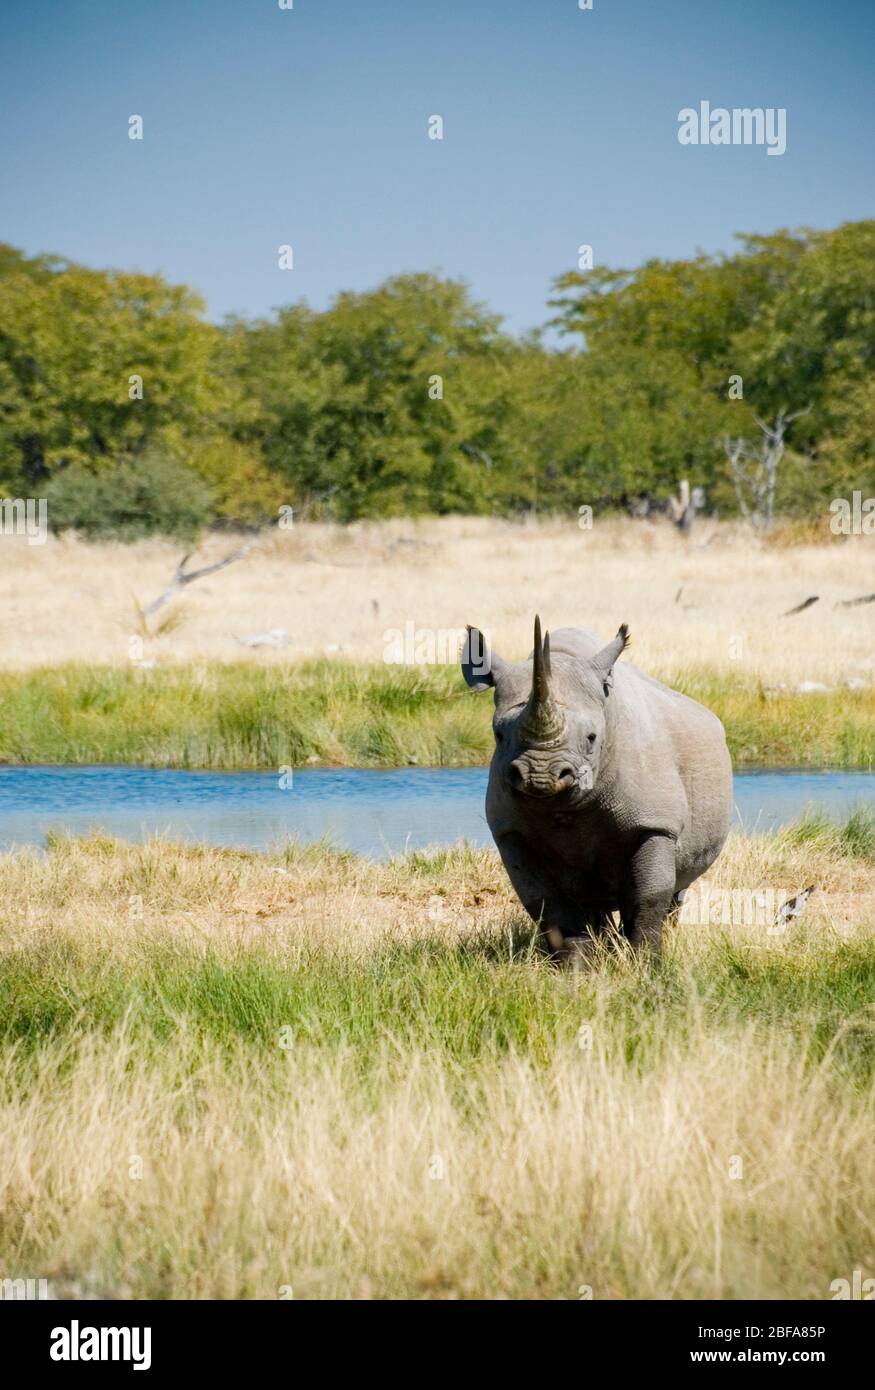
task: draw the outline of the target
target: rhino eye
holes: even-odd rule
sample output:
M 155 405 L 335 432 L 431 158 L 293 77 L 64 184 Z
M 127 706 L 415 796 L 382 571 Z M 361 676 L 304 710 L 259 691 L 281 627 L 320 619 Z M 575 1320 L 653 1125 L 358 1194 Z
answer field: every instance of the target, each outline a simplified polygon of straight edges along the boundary
M 594 733 L 590 733 L 587 738 L 588 743 L 591 748 L 595 744 L 597 735 Z
M 494 728 L 494 733 L 495 739 L 497 743 L 501 743 L 504 738 L 504 734 L 501 728 Z

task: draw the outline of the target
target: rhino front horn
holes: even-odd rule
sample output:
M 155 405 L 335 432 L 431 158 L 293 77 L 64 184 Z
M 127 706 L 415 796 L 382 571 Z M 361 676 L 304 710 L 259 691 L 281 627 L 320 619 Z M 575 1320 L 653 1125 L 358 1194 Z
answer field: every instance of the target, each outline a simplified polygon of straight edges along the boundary
M 551 664 L 550 657 L 549 633 L 542 640 L 540 620 L 536 615 L 534 626 L 534 638 L 531 694 L 522 721 L 522 730 L 525 736 L 535 743 L 554 742 L 564 734 L 564 721 L 550 689 Z

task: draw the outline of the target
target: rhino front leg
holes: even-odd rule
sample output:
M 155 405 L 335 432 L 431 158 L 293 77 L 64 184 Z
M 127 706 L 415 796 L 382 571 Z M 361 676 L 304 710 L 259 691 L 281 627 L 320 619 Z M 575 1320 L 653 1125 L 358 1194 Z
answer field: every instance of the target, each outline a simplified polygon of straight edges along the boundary
M 642 840 L 635 852 L 629 865 L 628 879 L 621 909 L 622 923 L 628 940 L 634 948 L 648 947 L 657 953 L 660 949 L 663 924 L 675 904 L 676 874 L 676 848 L 674 840 L 664 835 L 651 835 Z
M 527 913 L 539 927 L 549 951 L 555 959 L 564 961 L 567 956 L 566 937 L 577 937 L 584 928 L 583 912 L 577 905 L 559 891 L 540 867 L 536 865 L 522 837 L 516 831 L 496 838 L 499 852 L 513 887 Z

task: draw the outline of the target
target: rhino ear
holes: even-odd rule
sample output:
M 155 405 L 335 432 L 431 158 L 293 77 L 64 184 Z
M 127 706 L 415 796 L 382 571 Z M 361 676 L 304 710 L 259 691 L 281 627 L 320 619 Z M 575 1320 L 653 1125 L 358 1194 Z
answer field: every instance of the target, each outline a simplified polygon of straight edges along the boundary
M 629 630 L 627 624 L 622 624 L 615 638 L 595 655 L 591 663 L 593 671 L 602 684 L 604 695 L 608 696 L 613 684 L 613 668 L 619 657 L 629 644 Z
M 492 653 L 486 637 L 479 629 L 468 625 L 466 639 L 463 647 L 461 659 L 461 668 L 464 678 L 469 686 L 476 691 L 482 691 L 494 685 L 503 663 L 500 659 Z

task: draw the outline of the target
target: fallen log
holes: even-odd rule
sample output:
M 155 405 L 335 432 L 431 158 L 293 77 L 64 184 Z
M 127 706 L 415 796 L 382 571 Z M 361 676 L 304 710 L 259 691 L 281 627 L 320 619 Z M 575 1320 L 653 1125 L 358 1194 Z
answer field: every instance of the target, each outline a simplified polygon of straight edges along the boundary
M 875 593 L 865 595 L 847 600 L 839 601 L 833 606 L 837 608 L 846 607 L 854 607 L 870 603 L 875 602 Z
M 791 616 L 804 611 L 819 601 L 819 596 L 814 595 L 807 598 L 800 604 L 784 613 L 782 616 Z
M 141 611 L 143 619 L 150 617 L 172 598 L 182 588 L 198 579 L 222 569 L 247 555 L 257 541 L 254 537 L 219 561 L 202 567 L 196 570 L 186 571 L 185 567 L 193 552 L 186 553 L 180 561 L 170 585 Z

